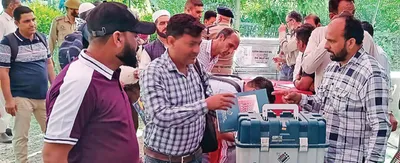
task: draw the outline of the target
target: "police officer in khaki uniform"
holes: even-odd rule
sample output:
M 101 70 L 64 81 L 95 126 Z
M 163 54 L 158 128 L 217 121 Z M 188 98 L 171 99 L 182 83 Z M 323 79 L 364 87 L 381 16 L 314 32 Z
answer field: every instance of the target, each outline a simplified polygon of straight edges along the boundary
M 65 3 L 66 10 L 67 14 L 65 16 L 61 16 L 54 19 L 51 26 L 50 32 L 49 43 L 50 53 L 53 54 L 55 48 L 60 46 L 62 42 L 63 42 L 66 35 L 73 33 L 76 29 L 75 19 L 79 16 L 78 10 L 80 5 L 80 1 L 78 0 L 67 0 Z
M 220 32 L 221 31 L 225 28 L 232 28 L 231 26 L 231 22 L 234 17 L 234 15 L 230 8 L 223 7 L 218 7 L 217 9 L 217 13 L 216 24 L 215 24 L 211 26 L 207 27 L 203 33 L 203 38 L 210 40 L 215 39 Z M 212 73 L 217 74 L 226 74 L 230 75 L 232 74 L 232 70 L 233 60 L 234 53 L 231 54 L 226 56 L 220 56 L 218 61 L 214 67 L 212 71 Z

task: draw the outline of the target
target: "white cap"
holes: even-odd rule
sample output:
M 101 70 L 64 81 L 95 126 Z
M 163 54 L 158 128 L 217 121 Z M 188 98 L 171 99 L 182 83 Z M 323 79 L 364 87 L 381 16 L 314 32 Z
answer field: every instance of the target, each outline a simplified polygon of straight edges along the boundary
M 91 3 L 82 3 L 79 7 L 78 11 L 79 13 L 80 14 L 90 10 L 96 7 Z
M 138 82 L 138 80 L 139 79 L 135 78 L 134 74 L 137 69 L 134 68 L 129 66 L 120 66 L 121 71 L 120 76 L 120 80 L 123 84 L 127 85 L 128 84 L 134 84 Z
M 170 13 L 166 10 L 160 10 L 155 12 L 154 12 L 152 16 L 153 22 L 156 22 L 157 19 L 162 16 L 166 16 L 170 17 Z

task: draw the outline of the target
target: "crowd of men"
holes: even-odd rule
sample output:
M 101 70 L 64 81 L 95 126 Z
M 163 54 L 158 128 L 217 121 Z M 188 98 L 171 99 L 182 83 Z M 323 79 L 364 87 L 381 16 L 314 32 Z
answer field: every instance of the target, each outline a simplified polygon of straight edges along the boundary
M 182 14 L 171 15 L 167 10 L 154 11 L 151 22 L 140 21 L 137 14 L 121 3 L 105 2 L 99 4 L 81 3 L 77 0 L 69 0 L 65 2 L 66 15 L 54 19 L 48 39 L 36 30 L 36 14 L 28 7 L 22 6 L 19 0 L 1 0 L 5 11 L 0 17 L 0 59 L 0 79 L 4 107 L 0 108 L 0 142 L 13 144 L 16 162 L 23 163 L 28 162 L 27 153 L 28 134 L 32 113 L 44 133 L 43 161 L 47 163 L 72 162 L 144 162 L 149 163 L 182 162 L 188 163 L 213 162 L 235 163 L 235 133 L 215 134 L 218 143 L 214 144 L 208 139 L 209 131 L 215 129 L 215 110 L 228 110 L 234 103 L 234 93 L 262 89 L 267 91 L 269 103 L 274 103 L 275 95 L 282 94 L 286 103 L 299 104 L 303 109 L 323 114 L 326 120 L 328 148 L 324 162 L 384 162 L 387 142 L 392 130 L 388 110 L 390 79 L 388 62 L 383 50 L 373 42 L 373 27 L 367 22 L 361 22 L 354 17 L 355 9 L 353 0 L 329 0 L 329 15 L 331 22 L 326 27 L 322 25 L 317 15 L 311 14 L 305 17 L 295 11 L 288 13 L 285 23 L 279 27 L 280 54 L 273 59 L 281 73 L 281 79 L 293 81 L 297 89 L 315 92 L 309 96 L 288 91 L 274 92 L 273 83 L 262 76 L 247 81 L 231 76 L 234 53 L 240 43 L 240 33 L 231 26 L 235 14 L 229 8 L 219 7 L 214 11 L 205 11 L 203 23 L 201 19 L 204 5 L 201 0 L 187 0 Z M 75 58 L 62 65 L 63 70 L 56 76 L 52 57 L 68 40 L 77 54 Z M 138 126 L 138 112 L 145 123 L 144 148 L 145 158 L 140 158 L 136 130 Z M 15 117 L 13 131 L 7 130 L 10 115 Z M 157 33 L 157 40 L 148 43 L 149 35 Z M 73 45 L 75 37 L 80 37 L 80 46 Z M 235 83 L 226 85 L 226 79 Z

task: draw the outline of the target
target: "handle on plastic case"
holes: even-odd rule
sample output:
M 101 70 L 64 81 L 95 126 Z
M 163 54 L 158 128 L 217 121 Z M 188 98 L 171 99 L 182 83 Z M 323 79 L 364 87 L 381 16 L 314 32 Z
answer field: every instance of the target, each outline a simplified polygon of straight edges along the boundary
M 262 113 L 266 120 L 268 120 L 268 111 L 271 110 L 293 110 L 293 115 L 296 120 L 298 119 L 299 115 L 299 109 L 298 105 L 294 104 L 264 104 L 262 108 Z

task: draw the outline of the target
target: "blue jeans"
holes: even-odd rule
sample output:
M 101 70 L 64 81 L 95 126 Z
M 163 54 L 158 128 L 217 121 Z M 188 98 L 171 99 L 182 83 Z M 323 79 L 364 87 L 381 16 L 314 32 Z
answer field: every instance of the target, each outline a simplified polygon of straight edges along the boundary
M 172 162 L 159 160 L 148 156 L 145 156 L 145 160 L 144 163 L 174 163 Z M 202 163 L 202 157 L 199 157 L 189 163 Z
M 291 81 L 293 80 L 293 76 L 294 66 L 288 66 L 287 64 L 283 64 L 285 65 L 282 65 L 282 68 L 280 72 L 280 80 L 283 81 Z

